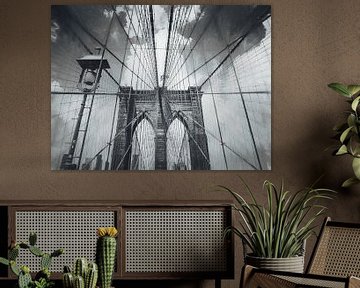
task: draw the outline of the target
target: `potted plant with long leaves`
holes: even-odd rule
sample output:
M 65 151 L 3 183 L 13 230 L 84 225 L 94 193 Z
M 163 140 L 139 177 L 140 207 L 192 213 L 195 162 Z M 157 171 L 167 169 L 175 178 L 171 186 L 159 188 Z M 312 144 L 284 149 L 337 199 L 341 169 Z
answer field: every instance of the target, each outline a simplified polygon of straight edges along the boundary
M 346 113 L 346 121 L 338 125 L 333 128 L 336 133 L 335 137 L 339 140 L 339 144 L 333 154 L 337 156 L 346 155 L 350 155 L 352 158 L 352 167 L 354 176 L 350 178 L 343 182 L 342 187 L 348 187 L 354 184 L 360 183 L 360 85 L 346 85 L 339 83 L 332 83 L 327 86 L 339 94 L 345 97 L 347 102 L 350 104 L 350 109 Z
M 240 217 L 238 227 L 233 226 L 226 229 L 225 234 L 231 232 L 240 237 L 246 250 L 251 252 L 245 255 L 245 263 L 256 267 L 283 271 L 298 272 L 302 273 L 304 268 L 304 249 L 305 241 L 314 233 L 317 226 L 316 220 L 325 213 L 326 207 L 319 204 L 319 200 L 332 199 L 333 190 L 325 189 L 316 189 L 311 187 L 302 189 L 295 193 L 285 190 L 283 183 L 278 189 L 274 184 L 267 180 L 263 184 L 267 194 L 267 201 L 266 205 L 260 204 L 247 184 L 241 179 L 244 185 L 246 194 L 250 197 L 251 201 L 247 201 L 242 195 L 224 186 L 218 186 L 223 190 L 227 191 L 234 197 L 235 201 L 233 207 Z

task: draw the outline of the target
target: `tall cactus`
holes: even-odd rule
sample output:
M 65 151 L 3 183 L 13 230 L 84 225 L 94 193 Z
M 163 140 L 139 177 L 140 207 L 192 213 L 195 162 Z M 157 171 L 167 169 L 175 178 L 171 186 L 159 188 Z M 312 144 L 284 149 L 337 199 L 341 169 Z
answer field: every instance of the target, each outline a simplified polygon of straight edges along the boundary
M 100 288 L 110 288 L 112 279 L 112 276 L 114 269 L 116 254 L 116 237 L 118 232 L 115 227 L 109 227 L 103 228 L 97 228 L 97 234 L 99 238 L 97 240 L 96 255 L 96 259 L 99 271 L 99 280 Z

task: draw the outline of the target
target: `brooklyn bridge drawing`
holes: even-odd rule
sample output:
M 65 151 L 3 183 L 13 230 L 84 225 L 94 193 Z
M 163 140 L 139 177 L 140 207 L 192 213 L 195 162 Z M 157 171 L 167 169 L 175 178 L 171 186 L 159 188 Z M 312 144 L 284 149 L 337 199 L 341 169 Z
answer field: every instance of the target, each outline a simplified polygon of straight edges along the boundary
M 52 5 L 51 13 L 51 169 L 57 170 L 271 170 L 271 7 L 262 5 L 258 6 L 162 5 L 73 5 Z

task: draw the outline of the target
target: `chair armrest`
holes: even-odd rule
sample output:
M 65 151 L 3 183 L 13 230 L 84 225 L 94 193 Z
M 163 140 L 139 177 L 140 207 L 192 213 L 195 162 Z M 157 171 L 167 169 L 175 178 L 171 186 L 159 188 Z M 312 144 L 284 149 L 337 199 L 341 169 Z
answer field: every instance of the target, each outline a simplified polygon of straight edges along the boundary
M 347 287 L 352 288 L 360 288 L 360 278 L 352 276 L 350 276 L 349 279 L 349 286 Z
M 260 269 L 254 267 L 246 264 L 243 268 L 242 273 L 240 287 L 243 288 L 259 288 L 257 287 L 266 288 L 282 287 L 285 288 L 295 288 L 296 284 L 289 281 L 272 275 L 267 273 L 262 273 Z
M 320 287 L 327 288 L 325 287 L 336 288 L 343 288 L 347 287 L 352 288 L 360 288 L 360 279 L 355 277 L 337 277 L 321 275 L 286 272 L 275 271 L 256 268 L 248 265 L 243 268 L 243 271 L 241 281 L 241 288 L 248 288 L 259 287 L 263 288 L 282 287 L 286 288 L 297 287 Z

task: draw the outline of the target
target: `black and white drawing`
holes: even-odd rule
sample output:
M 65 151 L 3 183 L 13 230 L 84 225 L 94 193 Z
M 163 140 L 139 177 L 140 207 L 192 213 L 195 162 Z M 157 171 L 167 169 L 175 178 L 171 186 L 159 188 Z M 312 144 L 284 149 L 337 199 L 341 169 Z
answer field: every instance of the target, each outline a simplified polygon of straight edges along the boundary
M 52 5 L 51 13 L 51 170 L 271 170 L 271 7 L 264 5 L 257 6 L 243 5 L 220 6 L 206 5 Z

